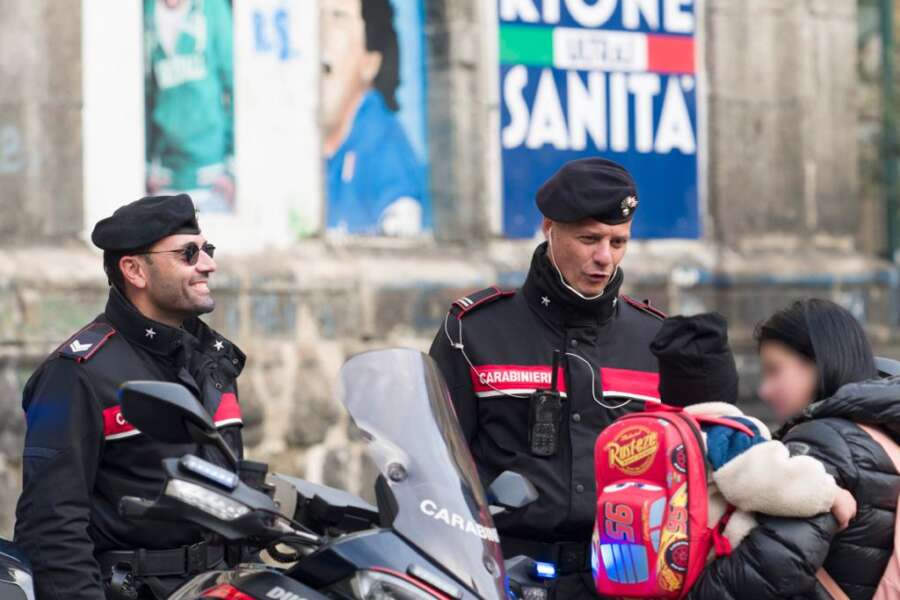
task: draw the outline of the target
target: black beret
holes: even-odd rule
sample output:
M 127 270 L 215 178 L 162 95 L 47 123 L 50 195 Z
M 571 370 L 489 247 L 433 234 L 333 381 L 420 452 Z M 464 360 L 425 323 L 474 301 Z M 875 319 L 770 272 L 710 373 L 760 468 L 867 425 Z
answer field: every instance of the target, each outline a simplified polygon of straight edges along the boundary
M 736 403 L 738 391 L 738 375 L 734 358 L 728 343 L 726 319 L 717 313 L 707 313 L 689 317 L 679 316 L 667 318 L 651 343 L 650 350 L 658 359 L 660 380 L 659 389 L 662 402 L 674 406 L 686 406 L 707 402 L 719 402 Z
M 616 225 L 630 221 L 639 205 L 635 183 L 626 169 L 613 161 L 600 158 L 587 158 L 568 162 L 538 190 L 536 198 L 537 207 L 546 218 L 561 222 L 574 222 L 590 217 L 607 224 Z
M 186 233 L 193 234 L 200 233 L 193 201 L 186 193 L 172 196 L 159 196 L 145 197 L 117 209 L 112 216 L 103 219 L 96 224 L 91 235 L 91 239 L 95 246 L 108 251 L 125 251 L 146 247 L 170 235 Z

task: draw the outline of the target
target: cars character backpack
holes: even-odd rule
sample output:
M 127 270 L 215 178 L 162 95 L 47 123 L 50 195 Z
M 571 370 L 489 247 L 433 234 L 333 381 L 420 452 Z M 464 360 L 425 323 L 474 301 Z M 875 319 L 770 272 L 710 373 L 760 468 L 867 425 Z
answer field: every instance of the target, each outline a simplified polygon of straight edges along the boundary
M 595 471 L 598 499 L 592 543 L 592 565 L 596 590 L 604 597 L 675 599 L 683 598 L 702 571 L 712 548 L 719 555 L 730 553 L 731 548 L 721 531 L 732 511 L 728 511 L 714 528 L 708 526 L 708 482 L 709 466 L 700 424 L 726 425 L 753 435 L 747 427 L 733 420 L 691 415 L 680 408 L 657 405 L 650 409 L 621 417 L 599 435 L 595 447 Z

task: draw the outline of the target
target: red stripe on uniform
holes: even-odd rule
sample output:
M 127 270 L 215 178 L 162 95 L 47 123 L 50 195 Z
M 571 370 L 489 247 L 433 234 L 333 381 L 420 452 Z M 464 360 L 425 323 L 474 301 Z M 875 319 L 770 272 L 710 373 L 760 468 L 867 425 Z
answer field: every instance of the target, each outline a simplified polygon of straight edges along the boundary
M 135 427 L 126 421 L 121 411 L 121 406 L 117 405 L 103 410 L 104 430 L 104 437 L 109 438 L 112 436 L 117 436 L 128 433 L 137 431 Z
M 103 410 L 104 433 L 105 439 L 115 439 L 121 437 L 127 437 L 127 434 L 139 433 L 135 426 L 127 422 L 122 414 L 121 406 L 117 405 Z M 222 425 L 240 423 L 242 419 L 241 409 L 235 394 L 230 392 L 223 394 L 218 408 L 214 417 L 214 423 Z
M 483 365 L 475 367 L 475 371 L 470 372 L 475 393 L 499 390 L 549 389 L 551 385 L 551 377 L 552 367 L 548 365 Z M 560 392 L 566 392 L 563 368 L 559 367 L 557 385 Z
M 661 35 L 648 35 L 648 70 L 657 73 L 693 74 L 695 70 L 695 62 L 694 41 L 692 37 Z
M 242 419 L 241 409 L 235 393 L 228 392 L 222 394 L 221 400 L 213 419 L 217 425 L 226 421 L 232 422 L 236 420 L 239 421 Z
M 659 373 L 624 369 L 608 368 L 600 368 L 603 393 L 615 392 L 659 398 Z

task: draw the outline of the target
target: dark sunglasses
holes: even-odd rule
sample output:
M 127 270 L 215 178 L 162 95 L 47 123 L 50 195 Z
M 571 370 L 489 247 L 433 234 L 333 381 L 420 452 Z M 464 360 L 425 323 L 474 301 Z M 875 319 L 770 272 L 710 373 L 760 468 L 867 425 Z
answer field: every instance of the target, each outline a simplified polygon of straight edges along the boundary
M 208 242 L 199 247 L 195 242 L 191 242 L 179 249 L 171 250 L 146 252 L 138 253 L 142 255 L 149 254 L 176 253 L 181 254 L 186 263 L 193 266 L 197 263 L 201 250 L 207 254 L 211 258 L 213 258 L 216 247 Z

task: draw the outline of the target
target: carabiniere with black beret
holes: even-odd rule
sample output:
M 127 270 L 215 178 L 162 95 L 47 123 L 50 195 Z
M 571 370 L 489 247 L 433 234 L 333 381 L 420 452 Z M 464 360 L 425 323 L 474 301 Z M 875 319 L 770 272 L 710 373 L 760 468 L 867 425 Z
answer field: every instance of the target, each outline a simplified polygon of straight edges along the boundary
M 201 401 L 235 454 L 242 456 L 242 418 L 236 383 L 246 357 L 236 345 L 197 318 L 188 318 L 179 328 L 146 318 L 116 286 L 112 286 L 104 311 L 54 350 L 29 379 L 22 394 L 27 423 L 23 461 L 23 489 L 16 511 L 15 540 L 31 559 L 37 598 L 48 600 L 117 597 L 112 587 L 121 573 L 139 574 L 162 597 L 196 572 L 222 566 L 227 546 L 190 524 L 128 519 L 119 515 L 119 501 L 125 496 L 156 498 L 165 483 L 161 460 L 194 453 L 218 465 L 229 465 L 218 449 L 209 446 L 168 444 L 152 440 L 125 420 L 116 396 L 121 383 L 135 379 L 181 383 Z M 187 195 L 144 198 L 123 207 L 96 225 L 92 238 L 97 246 L 110 252 L 147 246 L 175 233 L 200 233 L 193 204 Z

